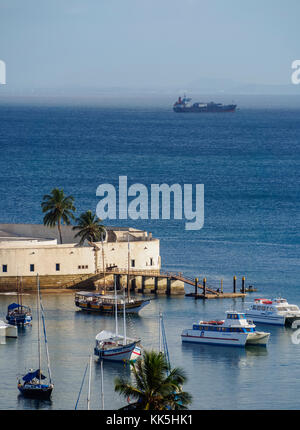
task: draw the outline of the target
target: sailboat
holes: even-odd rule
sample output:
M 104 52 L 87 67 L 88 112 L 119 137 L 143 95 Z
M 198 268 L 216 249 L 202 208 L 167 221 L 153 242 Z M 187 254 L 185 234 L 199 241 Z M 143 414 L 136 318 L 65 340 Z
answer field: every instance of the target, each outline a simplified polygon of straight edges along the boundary
M 8 307 L 6 318 L 9 324 L 20 326 L 30 325 L 32 320 L 31 309 L 27 306 L 23 305 L 22 284 L 22 280 L 17 280 L 17 303 L 11 303 Z
M 116 285 L 116 277 L 114 281 L 115 299 L 115 333 L 105 330 L 98 333 L 95 339 L 96 343 L 94 350 L 94 354 L 100 358 L 98 359 L 104 359 L 114 361 L 133 361 L 137 359 L 141 354 L 141 348 L 137 345 L 140 341 L 140 339 L 135 339 L 127 337 L 126 328 L 126 321 L 125 298 L 125 290 L 124 288 L 123 307 L 123 330 L 124 334 L 120 335 L 118 332 L 118 315 Z
M 37 274 L 37 294 L 38 336 L 38 369 L 36 370 L 30 369 L 28 373 L 22 377 L 23 383 L 19 379 L 18 384 L 18 388 L 22 395 L 27 397 L 31 397 L 41 399 L 49 399 L 53 390 L 54 386 L 51 379 L 51 374 L 50 363 L 47 339 L 46 332 L 46 327 L 45 322 L 44 311 L 41 300 L 39 281 L 39 278 Z M 42 374 L 41 369 L 41 320 L 42 318 L 45 345 L 47 360 L 49 380 L 49 384 L 43 383 L 41 381 L 46 379 L 46 376 Z

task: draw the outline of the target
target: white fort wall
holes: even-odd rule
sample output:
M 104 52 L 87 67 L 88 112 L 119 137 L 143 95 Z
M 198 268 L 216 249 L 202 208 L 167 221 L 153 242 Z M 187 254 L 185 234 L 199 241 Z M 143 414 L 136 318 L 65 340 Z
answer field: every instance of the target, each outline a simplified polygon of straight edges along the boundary
M 107 241 L 103 242 L 103 251 L 101 242 L 96 243 L 96 248 L 86 243 L 82 246 L 75 242 L 74 232 L 70 226 L 63 226 L 63 236 L 64 244 L 57 244 L 58 235 L 57 228 L 51 229 L 42 225 L 20 224 L 0 224 L 0 289 L 5 286 L 15 284 L 17 276 L 23 277 L 24 286 L 33 284 L 37 272 L 41 278 L 41 286 L 63 286 L 71 281 L 77 281 L 103 270 L 103 254 L 105 269 L 114 266 L 119 269 L 127 270 L 128 264 L 128 236 L 129 234 L 130 266 L 131 270 L 160 271 L 160 245 L 159 241 L 146 232 L 132 229 L 121 229 L 108 227 Z

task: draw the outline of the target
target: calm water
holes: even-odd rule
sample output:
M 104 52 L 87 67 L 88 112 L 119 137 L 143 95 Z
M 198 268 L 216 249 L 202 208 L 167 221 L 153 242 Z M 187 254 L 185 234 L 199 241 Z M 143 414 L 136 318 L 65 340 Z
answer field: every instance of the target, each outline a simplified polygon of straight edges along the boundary
M 244 109 L 233 115 L 177 115 L 162 109 L 138 109 L 1 107 L 0 156 L 0 222 L 42 222 L 40 203 L 43 195 L 56 186 L 63 187 L 66 193 L 74 195 L 78 212 L 91 208 L 95 210 L 97 202 L 96 189 L 100 183 L 118 184 L 118 176 L 127 174 L 129 185 L 138 181 L 148 186 L 152 183 L 205 183 L 205 225 L 201 231 L 185 232 L 184 221 L 112 221 L 116 225 L 128 225 L 146 229 L 161 239 L 162 268 L 181 271 L 192 276 L 207 277 L 209 285 L 218 286 L 223 277 L 225 290 L 230 290 L 233 274 L 240 280 L 242 276 L 259 289 L 259 295 L 273 296 L 282 293 L 289 301 L 300 304 L 299 226 L 300 176 L 300 110 Z M 226 309 L 242 309 L 250 299 L 250 294 L 245 301 L 239 300 L 196 302 L 189 298 L 160 298 L 142 311 L 140 317 L 132 318 L 129 330 L 142 338 L 144 347 L 158 347 L 157 318 L 159 310 L 163 310 L 172 365 L 184 367 L 189 378 L 186 389 L 194 395 L 193 408 L 300 408 L 300 345 L 292 344 L 289 329 L 266 327 L 271 333 L 268 349 L 254 348 L 240 349 L 199 345 L 181 345 L 180 332 L 198 318 L 221 318 Z M 44 298 L 55 389 L 51 403 L 39 403 L 17 397 L 16 378 L 26 367 L 35 367 L 36 339 L 36 324 L 20 333 L 20 337 L 0 346 L 0 409 L 26 409 L 37 408 L 70 409 L 74 408 L 86 362 L 97 332 L 105 328 L 113 328 L 113 318 L 84 314 L 74 308 L 72 294 L 60 295 L 47 294 Z M 116 375 L 130 373 L 121 365 L 104 364 L 105 406 L 111 409 L 120 407 L 125 403 L 113 389 L 113 380 Z M 93 368 L 92 407 L 100 408 L 100 366 L 95 363 Z M 0 316 L 4 317 L 6 308 L 12 297 L 2 295 L 0 299 Z M 34 307 L 35 297 L 26 296 L 25 300 Z M 86 389 L 80 406 L 85 409 Z

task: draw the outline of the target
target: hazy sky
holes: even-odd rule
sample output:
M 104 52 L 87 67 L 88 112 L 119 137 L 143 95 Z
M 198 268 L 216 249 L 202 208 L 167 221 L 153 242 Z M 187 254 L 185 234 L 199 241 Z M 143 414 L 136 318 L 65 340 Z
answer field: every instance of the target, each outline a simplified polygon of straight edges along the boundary
M 7 63 L 7 84 L 11 87 L 29 88 L 34 87 L 97 87 L 116 86 L 149 88 L 184 84 L 207 78 L 229 79 L 235 82 L 272 84 L 279 85 L 290 84 L 292 60 L 300 59 L 300 29 L 299 25 L 300 9 L 300 0 L 98 0 L 0 0 L 0 58 Z

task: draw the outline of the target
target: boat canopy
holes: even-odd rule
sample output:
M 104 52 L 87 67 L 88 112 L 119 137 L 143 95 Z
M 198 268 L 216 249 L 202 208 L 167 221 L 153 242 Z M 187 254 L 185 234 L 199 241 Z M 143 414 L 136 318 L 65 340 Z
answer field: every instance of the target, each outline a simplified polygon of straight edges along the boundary
M 98 297 L 103 296 L 99 293 L 95 293 L 91 292 L 82 291 L 80 292 L 76 292 L 76 295 L 78 295 L 86 297 Z
M 112 340 L 110 341 L 122 340 L 124 337 L 121 335 L 115 335 L 117 334 L 106 330 L 104 330 L 97 334 L 95 339 L 98 341 L 103 341 Z
M 115 333 L 105 330 L 104 330 L 99 333 L 96 336 L 95 340 L 98 341 L 109 341 L 114 342 L 124 340 L 124 336 L 119 334 L 118 335 Z M 135 339 L 127 337 L 127 343 L 136 342 L 140 342 L 140 339 Z
M 35 378 L 40 379 L 46 379 L 46 375 L 45 377 L 41 372 L 40 369 L 35 370 L 37 371 L 27 373 L 23 378 L 23 379 L 25 382 L 29 382 Z
M 10 311 L 17 308 L 29 308 L 26 306 L 15 303 L 13 303 L 8 306 L 8 311 Z

